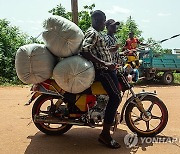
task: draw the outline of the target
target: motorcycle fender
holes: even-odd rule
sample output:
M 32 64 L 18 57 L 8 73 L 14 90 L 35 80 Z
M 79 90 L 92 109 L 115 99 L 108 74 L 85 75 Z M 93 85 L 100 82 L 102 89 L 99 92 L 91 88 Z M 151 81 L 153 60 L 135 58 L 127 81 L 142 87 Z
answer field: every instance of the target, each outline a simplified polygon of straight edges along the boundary
M 43 94 L 39 92 L 34 92 L 34 93 L 30 99 L 25 105 L 30 105 L 35 99 L 41 95 Z
M 123 120 L 125 111 L 127 107 L 130 103 L 137 103 L 135 101 L 135 97 L 133 96 L 131 96 L 125 103 L 123 106 L 120 117 L 120 124 Z M 156 93 L 148 92 L 141 92 L 135 95 L 141 100 L 147 96 L 150 95 L 158 95 Z

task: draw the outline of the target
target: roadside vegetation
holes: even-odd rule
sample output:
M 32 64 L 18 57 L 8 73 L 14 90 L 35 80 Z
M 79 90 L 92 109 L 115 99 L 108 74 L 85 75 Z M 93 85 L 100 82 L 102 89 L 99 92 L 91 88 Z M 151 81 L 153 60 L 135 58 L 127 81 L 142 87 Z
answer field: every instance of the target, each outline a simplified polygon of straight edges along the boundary
M 174 83 L 180 84 L 180 73 L 174 73 L 174 79 L 175 77 Z

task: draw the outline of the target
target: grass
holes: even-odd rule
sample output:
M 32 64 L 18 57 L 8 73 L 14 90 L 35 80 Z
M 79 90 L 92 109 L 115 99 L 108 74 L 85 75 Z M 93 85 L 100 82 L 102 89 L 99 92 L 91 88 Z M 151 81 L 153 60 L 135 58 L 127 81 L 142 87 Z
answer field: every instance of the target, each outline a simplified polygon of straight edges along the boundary
M 139 86 L 148 85 L 163 85 L 165 84 L 161 81 L 161 77 L 163 74 L 163 72 L 159 72 L 158 75 L 159 78 L 155 79 L 157 78 L 155 78 L 151 80 L 138 80 L 137 84 L 136 82 L 135 85 L 141 85 Z M 180 85 L 180 73 L 173 73 L 174 77 L 174 83 L 170 84 L 173 85 Z
M 174 83 L 180 84 L 180 73 L 175 73 L 173 74 L 174 76 Z

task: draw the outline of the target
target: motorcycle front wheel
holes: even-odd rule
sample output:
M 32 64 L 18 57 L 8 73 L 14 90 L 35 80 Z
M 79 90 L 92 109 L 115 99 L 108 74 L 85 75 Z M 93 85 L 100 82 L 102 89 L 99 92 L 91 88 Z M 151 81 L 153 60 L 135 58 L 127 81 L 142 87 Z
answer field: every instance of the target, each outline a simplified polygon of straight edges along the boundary
M 40 131 L 48 135 L 60 135 L 65 133 L 73 126 L 69 124 L 59 124 L 43 123 L 38 123 L 34 122 L 35 115 L 36 116 L 49 116 L 50 111 L 51 109 L 55 104 L 58 100 L 58 99 L 60 99 L 55 96 L 45 95 L 43 95 L 39 97 L 35 102 L 32 109 L 32 118 L 35 125 Z
M 152 137 L 158 134 L 165 128 L 168 121 L 168 111 L 164 103 L 157 97 L 153 95 L 148 95 L 143 98 L 142 103 L 144 108 L 149 115 L 147 118 L 144 114 L 145 113 L 140 112 L 139 110 L 134 103 L 129 103 L 126 109 L 125 114 L 125 120 L 128 127 L 131 131 L 135 133 L 139 136 L 148 137 Z

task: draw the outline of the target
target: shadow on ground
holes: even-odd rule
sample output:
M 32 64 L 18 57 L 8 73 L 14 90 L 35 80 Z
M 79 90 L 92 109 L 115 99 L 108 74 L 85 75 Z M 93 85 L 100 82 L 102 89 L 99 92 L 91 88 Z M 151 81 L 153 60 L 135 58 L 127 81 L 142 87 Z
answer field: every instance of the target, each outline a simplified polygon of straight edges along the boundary
M 152 144 L 138 144 L 138 147 L 132 148 L 127 148 L 125 144 L 124 143 L 124 137 L 129 133 L 125 130 L 117 129 L 117 130 L 113 137 L 121 144 L 121 148 L 119 149 L 110 149 L 98 142 L 97 138 L 101 131 L 102 130 L 93 128 L 95 129 L 84 127 L 80 127 L 82 128 L 73 128 L 68 132 L 67 133 L 60 136 L 49 136 L 44 134 L 40 132 L 38 132 L 33 136 L 28 136 L 27 138 L 31 140 L 31 141 L 27 148 L 25 152 L 25 154 L 55 154 L 90 154 L 95 153 L 102 154 L 100 153 L 106 154 L 110 154 L 108 153 L 114 154 L 118 153 L 117 154 L 121 153 L 125 154 L 136 153 L 139 148 L 142 148 L 143 151 L 146 151 L 146 147 L 154 145 Z

